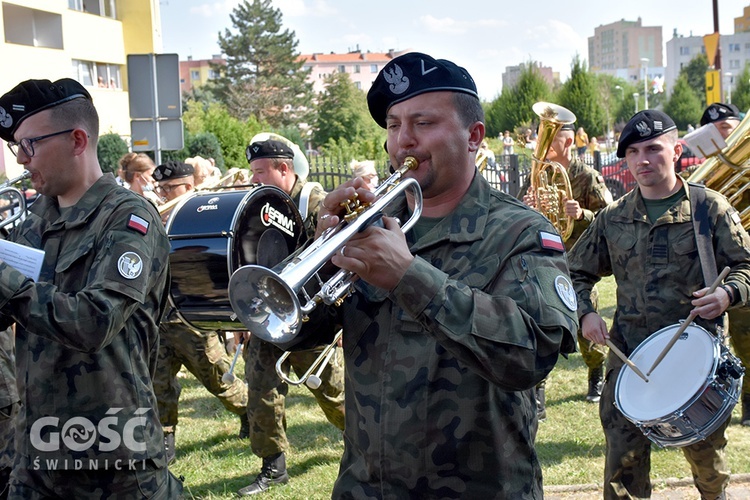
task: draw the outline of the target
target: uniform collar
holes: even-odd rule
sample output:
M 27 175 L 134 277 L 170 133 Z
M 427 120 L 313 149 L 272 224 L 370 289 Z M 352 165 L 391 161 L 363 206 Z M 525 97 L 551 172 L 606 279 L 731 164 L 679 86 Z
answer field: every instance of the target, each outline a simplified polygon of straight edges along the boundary
M 85 224 L 92 215 L 111 191 L 119 187 L 114 177 L 111 173 L 105 173 L 88 189 L 77 203 L 65 211 L 65 216 L 61 218 L 59 206 L 57 200 L 43 195 L 30 207 L 29 211 L 47 220 L 54 226 L 62 225 L 65 227 L 70 228 Z

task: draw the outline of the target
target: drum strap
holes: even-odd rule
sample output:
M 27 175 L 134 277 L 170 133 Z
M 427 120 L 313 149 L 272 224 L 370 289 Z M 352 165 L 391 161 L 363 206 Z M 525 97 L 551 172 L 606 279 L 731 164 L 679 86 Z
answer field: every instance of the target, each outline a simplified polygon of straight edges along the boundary
M 323 190 L 322 185 L 316 182 L 306 182 L 301 191 L 300 196 L 299 209 L 302 220 L 305 221 L 307 218 L 309 205 L 309 201 L 310 195 L 312 191 L 316 186 Z
M 690 194 L 690 199 L 693 224 L 697 247 L 704 278 L 705 286 L 709 287 L 718 276 L 718 272 L 713 247 L 711 242 L 712 238 L 712 229 L 708 212 L 708 204 L 706 203 L 705 186 L 693 183 L 688 183 Z

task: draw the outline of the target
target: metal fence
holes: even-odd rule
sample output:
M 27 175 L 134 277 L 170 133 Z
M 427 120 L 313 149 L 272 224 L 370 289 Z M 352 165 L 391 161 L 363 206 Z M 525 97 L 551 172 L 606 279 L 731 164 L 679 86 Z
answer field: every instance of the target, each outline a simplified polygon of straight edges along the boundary
M 484 170 L 483 175 L 493 187 L 513 196 L 517 195 L 531 168 L 531 157 L 527 155 L 511 154 L 513 155 L 497 155 L 495 164 L 489 166 Z M 596 151 L 592 154 L 584 154 L 583 161 L 602 174 L 606 183 L 614 198 L 618 198 L 631 190 L 635 184 L 635 180 L 629 172 L 624 160 L 617 158 L 616 153 Z M 309 180 L 319 182 L 326 191 L 330 191 L 343 182 L 351 178 L 351 172 L 347 164 L 321 156 L 311 157 Z M 677 172 L 685 170 L 699 162 L 689 150 L 685 150 L 676 167 Z M 381 181 L 389 176 L 389 164 L 385 163 L 376 166 Z

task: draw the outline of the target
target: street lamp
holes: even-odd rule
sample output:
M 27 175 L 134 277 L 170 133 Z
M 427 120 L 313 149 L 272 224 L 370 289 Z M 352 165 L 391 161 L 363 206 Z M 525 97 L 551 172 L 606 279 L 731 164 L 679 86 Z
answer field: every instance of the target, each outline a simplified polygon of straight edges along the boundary
M 620 90 L 621 94 L 621 100 L 624 100 L 624 90 L 620 85 L 616 85 L 615 88 L 615 89 Z
M 639 93 L 633 93 L 633 96 L 635 104 L 635 113 L 638 113 L 638 103 Z
M 732 86 L 732 81 L 733 74 L 730 72 L 725 73 L 725 76 L 728 77 L 728 81 L 727 100 L 728 104 L 731 104 Z
M 641 58 L 642 68 L 643 66 L 643 71 L 644 89 L 645 109 L 648 109 L 648 79 L 647 74 L 649 59 L 647 58 Z

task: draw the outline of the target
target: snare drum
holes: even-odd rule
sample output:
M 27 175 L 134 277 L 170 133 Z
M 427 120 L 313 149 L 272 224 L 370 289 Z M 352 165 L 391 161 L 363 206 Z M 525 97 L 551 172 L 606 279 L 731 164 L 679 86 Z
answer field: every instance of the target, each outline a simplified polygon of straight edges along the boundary
M 235 316 L 228 297 L 228 284 L 231 274 L 242 265 L 251 264 L 273 267 L 296 249 L 303 234 L 303 221 L 294 203 L 286 193 L 276 187 L 260 185 L 251 189 L 197 193 L 184 200 L 174 208 L 166 224 L 166 229 L 172 247 L 169 257 L 171 271 L 171 288 L 169 299 L 180 320 L 198 330 L 242 331 L 247 329 Z
M 696 443 L 706 438 L 730 417 L 733 408 L 738 401 L 744 369 L 738 359 L 713 335 L 698 325 L 690 324 L 649 377 L 649 383 L 644 382 L 633 370 L 623 365 L 618 377 L 615 388 L 615 406 L 652 441 L 663 447 L 681 447 Z M 636 348 L 629 358 L 644 372 L 648 370 L 681 325 L 677 324 L 662 329 L 651 335 Z

